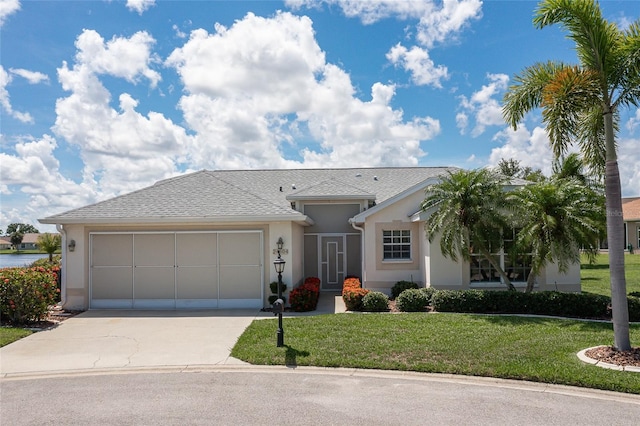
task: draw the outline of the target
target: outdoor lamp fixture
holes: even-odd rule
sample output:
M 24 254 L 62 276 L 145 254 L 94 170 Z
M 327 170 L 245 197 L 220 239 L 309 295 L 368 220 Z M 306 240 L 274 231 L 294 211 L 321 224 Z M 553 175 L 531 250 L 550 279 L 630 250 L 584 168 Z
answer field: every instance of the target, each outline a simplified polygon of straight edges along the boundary
M 68 249 L 70 252 L 74 252 L 75 250 L 76 244 L 75 240 L 71 239 L 68 245 Z
M 283 237 L 279 237 L 279 238 L 276 243 L 278 252 L 279 252 L 283 249 L 284 243 L 284 242 L 282 238 Z
M 274 264 L 275 270 L 278 275 L 278 284 L 277 295 L 278 299 L 273 303 L 273 311 L 278 317 L 277 343 L 277 347 L 284 347 L 284 334 L 282 322 L 282 314 L 284 310 L 284 303 L 282 297 L 282 275 L 286 262 L 280 257 L 279 253 L 277 259 L 274 260 Z M 278 243 L 280 246 L 281 238 Z

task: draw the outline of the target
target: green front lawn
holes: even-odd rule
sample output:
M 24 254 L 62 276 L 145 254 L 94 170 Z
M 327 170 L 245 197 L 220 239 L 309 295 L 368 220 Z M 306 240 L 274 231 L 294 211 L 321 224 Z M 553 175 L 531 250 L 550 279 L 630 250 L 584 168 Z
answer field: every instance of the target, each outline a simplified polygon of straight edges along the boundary
M 0 327 L 0 348 L 29 335 L 32 334 L 32 331 L 21 328 L 7 327 Z
M 577 358 L 576 353 L 589 347 L 612 344 L 613 333 L 611 324 L 570 320 L 505 316 L 479 316 L 459 314 L 341 314 L 310 317 L 284 318 L 285 348 L 276 348 L 276 334 L 277 324 L 275 320 L 258 320 L 253 322 L 239 339 L 232 351 L 232 356 L 253 364 L 361 368 L 459 374 L 517 379 L 588 387 L 640 394 L 640 373 L 623 372 L 608 370 L 583 363 Z M 640 345 L 640 325 L 631 325 L 631 344 Z
M 588 263 L 587 259 L 584 255 L 581 260 L 581 279 L 582 291 L 597 294 L 611 296 L 609 274 L 609 262 L 608 254 L 599 254 L 596 259 L 596 263 L 592 265 Z M 627 293 L 634 292 L 640 292 L 640 254 L 625 254 L 625 270 Z

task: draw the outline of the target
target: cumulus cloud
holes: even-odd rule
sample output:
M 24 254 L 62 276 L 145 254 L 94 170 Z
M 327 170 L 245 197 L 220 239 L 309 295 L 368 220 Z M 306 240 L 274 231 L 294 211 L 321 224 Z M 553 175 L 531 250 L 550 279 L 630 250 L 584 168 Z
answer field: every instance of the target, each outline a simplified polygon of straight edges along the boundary
M 21 6 L 19 0 L 0 0 L 0 28 L 4 23 L 4 22 L 8 16 L 18 11 Z
M 114 38 L 105 45 L 101 36 L 94 31 L 86 30 L 78 38 L 76 45 L 78 51 L 75 64 L 70 68 L 66 61 L 58 70 L 58 78 L 64 90 L 71 92 L 68 97 L 58 99 L 56 103 L 57 118 L 53 129 L 56 134 L 79 148 L 81 157 L 85 164 L 84 180 L 103 195 L 114 195 L 152 183 L 159 178 L 170 176 L 177 173 L 176 164 L 184 159 L 184 149 L 189 139 L 184 129 L 159 113 L 152 111 L 144 115 L 136 111 L 139 102 L 126 92 L 118 96 L 118 111 L 110 106 L 111 94 L 98 79 L 101 74 L 111 75 L 135 83 L 142 77 L 147 77 L 153 87 L 159 79 L 159 74 L 147 67 L 151 56 L 150 47 L 154 41 L 147 33 L 137 33 L 129 38 Z
M 638 148 L 640 145 L 640 139 L 628 138 L 621 138 L 618 142 L 618 160 L 622 190 L 622 195 L 626 197 L 635 197 L 640 196 L 640 152 Z
M 489 166 L 495 166 L 499 163 L 501 159 L 514 159 L 520 161 L 521 166 L 535 169 L 539 169 L 546 175 L 550 175 L 552 171 L 553 154 L 549 146 L 549 140 L 544 128 L 540 127 L 536 127 L 530 132 L 524 125 L 520 125 L 516 130 L 510 128 L 506 128 L 496 134 L 493 140 L 502 143 L 502 146 L 492 149 L 489 159 Z
M 60 172 L 60 164 L 54 154 L 57 144 L 56 140 L 48 134 L 39 139 L 29 139 L 17 142 L 13 147 L 14 154 L 0 153 L 0 162 L 2 166 L 0 170 L 0 190 L 4 197 L 13 194 L 18 187 L 21 196 L 26 196 L 27 202 L 21 203 L 19 209 L 15 208 L 4 209 L 2 222 L 45 214 L 52 214 L 95 201 L 95 192 L 84 184 L 78 184 L 71 180 L 64 177 Z
M 402 112 L 391 108 L 390 103 L 395 93 L 395 86 L 378 83 L 373 85 L 369 102 L 358 99 L 348 74 L 335 65 L 326 63 L 324 53 L 317 44 L 310 19 L 286 13 L 279 13 L 270 19 L 249 14 L 229 28 L 217 24 L 215 34 L 201 29 L 193 31 L 184 46 L 173 51 L 165 65 L 176 68 L 187 92 L 179 102 L 188 126 L 197 133 L 190 158 L 197 167 L 262 167 L 327 166 L 354 165 L 376 165 L 391 158 L 404 165 L 415 164 L 424 153 L 419 143 L 439 133 L 439 122 L 428 117 L 415 118 L 405 122 Z M 295 145 L 294 138 L 307 131 L 305 137 L 318 141 L 320 152 L 307 149 L 300 152 L 303 161 L 283 159 L 282 144 Z
M 390 49 L 386 57 L 394 66 L 401 67 L 411 74 L 413 82 L 417 85 L 431 85 L 440 89 L 442 80 L 448 78 L 447 66 L 437 65 L 430 59 L 428 50 L 434 47 L 437 43 L 450 42 L 456 39 L 459 33 L 468 26 L 470 22 L 481 18 L 482 14 L 482 0 L 446 0 L 439 2 L 432 0 L 409 0 L 405 1 L 389 0 L 372 0 L 368 1 L 354 0 L 287 0 L 287 5 L 294 9 L 319 7 L 323 4 L 339 7 L 347 17 L 358 18 L 366 25 L 373 24 L 383 19 L 392 18 L 403 20 L 417 20 L 415 27 L 415 37 L 418 45 L 408 48 L 398 44 Z
M 472 117 L 475 124 L 471 132 L 471 137 L 477 137 L 484 133 L 488 126 L 503 125 L 505 124 L 502 114 L 502 108 L 495 96 L 501 96 L 507 88 L 509 77 L 504 74 L 488 74 L 487 78 L 490 82 L 479 90 L 475 92 L 468 98 L 463 95 L 459 97 L 460 101 L 459 107 L 462 111 L 456 116 L 456 121 L 461 134 L 466 134 L 470 116 Z
M 640 127 L 640 108 L 635 110 L 635 115 L 631 117 L 625 126 L 629 131 L 629 132 L 633 134 L 638 127 Z
M 155 0 L 127 0 L 126 6 L 129 10 L 137 12 L 140 16 L 144 12 L 150 8 L 155 5 Z
M 27 80 L 30 84 L 49 83 L 49 78 L 47 75 L 40 72 L 37 72 L 24 69 L 18 69 L 10 68 L 9 71 L 13 74 L 17 75 Z
M 448 78 L 448 69 L 444 65 L 436 66 L 429 56 L 428 51 L 417 46 L 413 46 L 410 50 L 398 43 L 386 55 L 387 59 L 396 67 L 400 66 L 411 74 L 413 82 L 417 85 L 430 85 L 438 88 L 442 88 L 441 80 Z
M 85 29 L 75 42 L 77 50 L 76 61 L 92 73 L 110 75 L 124 79 L 132 83 L 137 83 L 141 76 L 146 77 L 150 82 L 152 88 L 162 79 L 158 72 L 150 68 L 151 63 L 159 60 L 151 52 L 152 47 L 155 43 L 153 37 L 145 31 L 139 31 L 129 38 L 115 37 L 105 43 L 103 38 L 96 31 Z
M 11 75 L 5 71 L 4 67 L 0 66 L 0 103 L 7 114 L 16 119 L 24 123 L 33 123 L 34 121 L 31 115 L 25 112 L 15 111 L 12 106 L 10 99 L 10 95 L 6 87 L 11 83 L 12 79 Z

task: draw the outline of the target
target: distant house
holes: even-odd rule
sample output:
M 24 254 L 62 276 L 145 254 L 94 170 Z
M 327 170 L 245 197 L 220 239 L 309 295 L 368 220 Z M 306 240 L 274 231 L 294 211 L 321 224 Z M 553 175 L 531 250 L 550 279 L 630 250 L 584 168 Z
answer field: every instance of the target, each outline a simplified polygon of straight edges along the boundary
M 633 198 L 623 198 L 622 201 L 623 217 L 625 229 L 625 248 L 632 247 L 636 252 L 640 252 L 640 197 Z
M 10 239 L 10 237 L 6 236 L 0 236 L 0 250 L 6 250 L 11 249 L 12 245 Z
M 454 168 L 416 167 L 412 168 L 382 168 L 200 171 L 161 181 L 149 187 L 101 202 L 41 219 L 40 223 L 57 225 L 63 237 L 63 263 L 62 292 L 64 306 L 71 309 L 120 308 L 178 309 L 185 308 L 259 308 L 267 306 L 269 283 L 278 279 L 272 263 L 277 257 L 276 242 L 283 239 L 282 257 L 286 262 L 283 279 L 290 289 L 311 276 L 320 278 L 322 291 L 340 291 L 346 276 L 359 276 L 364 287 L 388 293 L 397 280 L 412 280 L 421 286 L 442 289 L 505 289 L 491 267 L 474 258 L 472 262 L 455 262 L 442 256 L 438 240 L 431 243 L 425 237 L 424 225 L 427 217 L 420 207 L 427 186 L 439 182 L 441 176 Z M 536 290 L 580 291 L 580 265 L 575 264 L 563 275 L 553 264 L 538 278 Z M 496 253 L 507 273 L 514 278 L 514 284 L 523 288 L 528 265 L 515 262 L 503 253 Z

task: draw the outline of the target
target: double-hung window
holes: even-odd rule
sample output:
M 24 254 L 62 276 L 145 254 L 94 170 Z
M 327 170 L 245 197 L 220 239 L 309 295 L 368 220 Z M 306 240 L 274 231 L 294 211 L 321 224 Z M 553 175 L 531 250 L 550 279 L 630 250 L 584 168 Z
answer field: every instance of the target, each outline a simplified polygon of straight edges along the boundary
M 383 230 L 383 260 L 411 260 L 411 230 Z

